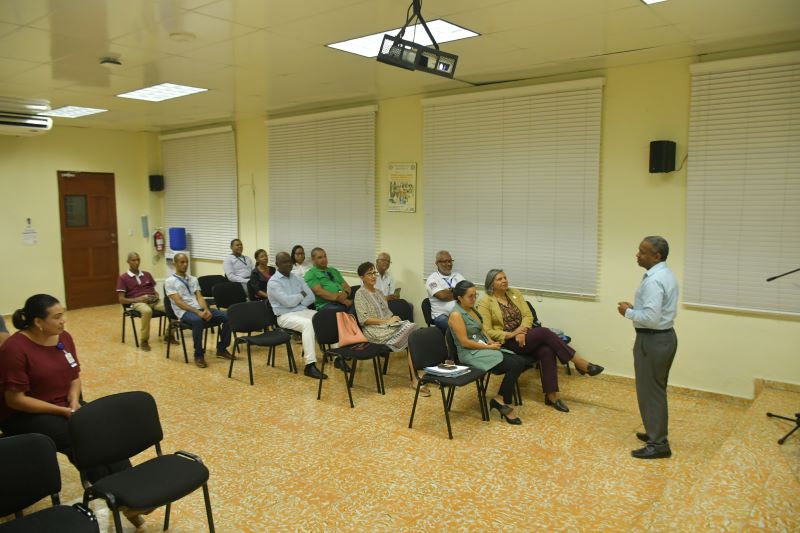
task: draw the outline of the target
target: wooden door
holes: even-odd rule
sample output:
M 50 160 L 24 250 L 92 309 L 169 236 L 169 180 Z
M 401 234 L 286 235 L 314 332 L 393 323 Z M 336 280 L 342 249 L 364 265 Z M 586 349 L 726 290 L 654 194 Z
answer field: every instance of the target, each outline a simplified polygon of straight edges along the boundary
M 67 307 L 71 309 L 116 303 L 118 299 L 115 290 L 118 273 L 118 255 L 114 173 L 74 172 L 58 171 L 63 269 Z

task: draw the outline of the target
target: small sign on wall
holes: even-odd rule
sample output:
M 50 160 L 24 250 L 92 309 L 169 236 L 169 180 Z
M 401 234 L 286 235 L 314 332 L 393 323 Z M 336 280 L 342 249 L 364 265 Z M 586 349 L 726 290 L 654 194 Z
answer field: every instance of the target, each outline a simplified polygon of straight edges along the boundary
M 389 188 L 388 211 L 393 212 L 403 212 L 414 213 L 416 210 L 416 188 L 417 166 L 416 162 L 408 162 L 404 163 L 389 163 Z

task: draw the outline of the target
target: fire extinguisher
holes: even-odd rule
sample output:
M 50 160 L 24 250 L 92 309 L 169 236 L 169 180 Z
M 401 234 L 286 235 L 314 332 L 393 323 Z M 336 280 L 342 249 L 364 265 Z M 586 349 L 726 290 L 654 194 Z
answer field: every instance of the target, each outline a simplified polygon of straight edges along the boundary
M 164 251 L 165 249 L 164 239 L 164 235 L 160 229 L 157 229 L 153 235 L 153 241 L 156 252 L 160 253 Z

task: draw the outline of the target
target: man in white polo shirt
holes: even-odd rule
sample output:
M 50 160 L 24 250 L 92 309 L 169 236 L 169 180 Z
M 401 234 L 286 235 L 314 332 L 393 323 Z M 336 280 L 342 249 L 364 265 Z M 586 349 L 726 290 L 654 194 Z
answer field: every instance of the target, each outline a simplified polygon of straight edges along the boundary
M 449 315 L 455 305 L 455 300 L 453 294 L 453 289 L 458 282 L 465 279 L 460 273 L 452 271 L 454 261 L 448 251 L 442 250 L 436 253 L 436 269 L 428 278 L 426 282 L 426 289 L 430 300 L 433 323 L 444 332 L 447 330 Z

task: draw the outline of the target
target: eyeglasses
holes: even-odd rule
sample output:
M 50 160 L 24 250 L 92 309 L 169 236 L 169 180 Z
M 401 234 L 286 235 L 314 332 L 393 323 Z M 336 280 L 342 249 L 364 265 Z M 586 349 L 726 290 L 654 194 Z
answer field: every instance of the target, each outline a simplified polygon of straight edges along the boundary
M 377 271 L 371 270 L 373 271 L 369 271 L 364 274 L 366 276 L 377 276 Z
M 454 262 L 454 260 L 450 259 L 452 260 L 441 260 L 437 261 L 437 263 L 446 264 L 453 264 Z

